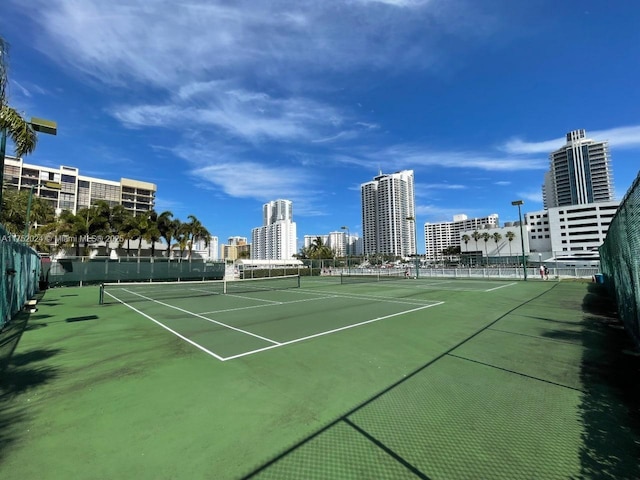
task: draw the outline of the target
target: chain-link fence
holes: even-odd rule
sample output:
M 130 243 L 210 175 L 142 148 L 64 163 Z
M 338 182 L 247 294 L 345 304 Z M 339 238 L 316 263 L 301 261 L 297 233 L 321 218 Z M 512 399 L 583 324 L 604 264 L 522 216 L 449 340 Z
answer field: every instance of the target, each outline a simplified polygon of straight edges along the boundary
M 37 292 L 40 273 L 40 257 L 33 249 L 18 241 L 0 225 L 0 329 L 4 327 L 21 309 L 27 300 Z
M 601 266 L 605 284 L 611 293 L 616 299 L 620 317 L 637 345 L 640 346 L 640 173 L 623 200 L 609 227 L 606 239 L 600 248 Z

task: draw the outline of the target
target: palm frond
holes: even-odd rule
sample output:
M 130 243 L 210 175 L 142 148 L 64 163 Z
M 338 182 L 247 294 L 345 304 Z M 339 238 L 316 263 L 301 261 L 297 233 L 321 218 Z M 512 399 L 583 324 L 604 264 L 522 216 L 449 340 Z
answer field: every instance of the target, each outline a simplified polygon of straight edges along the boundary
M 34 151 L 37 143 L 37 136 L 30 123 L 23 118 L 17 111 L 8 105 L 2 104 L 0 107 L 0 129 L 6 129 L 7 133 L 14 143 L 16 156 L 20 157 L 28 154 Z

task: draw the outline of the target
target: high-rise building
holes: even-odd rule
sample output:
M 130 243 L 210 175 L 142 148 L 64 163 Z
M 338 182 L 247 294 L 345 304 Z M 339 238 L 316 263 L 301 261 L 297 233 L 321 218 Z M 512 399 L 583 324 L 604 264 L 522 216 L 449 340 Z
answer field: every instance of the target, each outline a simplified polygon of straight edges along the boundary
M 209 260 L 218 260 L 218 236 L 210 236 L 208 240 L 200 239 L 196 240 L 193 244 L 193 252 L 199 254 L 200 257 Z
M 276 200 L 267 203 L 263 207 L 263 226 L 252 229 L 252 238 L 251 259 L 258 260 L 285 260 L 294 259 L 293 255 L 297 253 L 296 248 L 296 225 L 293 221 L 292 206 L 292 202 L 288 200 Z
M 235 260 L 241 258 L 250 258 L 251 245 L 247 243 L 247 238 L 245 237 L 233 236 L 235 237 L 229 237 L 226 244 L 220 246 L 221 258 L 224 260 Z
M 263 225 L 275 224 L 278 220 L 293 221 L 292 204 L 291 200 L 284 200 L 280 199 L 266 203 L 263 207 Z
M 434 261 L 444 257 L 443 251 L 449 247 L 461 247 L 461 252 L 465 252 L 461 245 L 461 232 L 468 230 L 481 230 L 499 227 L 499 219 L 497 214 L 492 214 L 486 217 L 468 219 L 467 215 L 461 214 L 455 215 L 452 222 L 425 223 L 424 227 L 425 241 L 425 259 L 429 261 Z
M 362 219 L 364 255 L 378 254 L 385 254 L 406 257 L 417 253 L 414 186 L 414 170 L 405 170 L 390 174 L 380 174 L 371 181 L 361 185 Z
M 91 206 L 97 201 L 105 201 L 111 206 L 121 204 L 128 210 L 135 214 L 146 212 L 154 208 L 157 188 L 155 184 L 137 180 L 121 178 L 119 182 L 80 175 L 78 168 L 66 166 L 55 168 L 24 163 L 22 159 L 13 157 L 5 157 L 4 176 L 4 188 L 25 189 L 33 189 L 34 195 L 50 202 L 55 209 L 70 210 L 75 214 L 79 209 Z M 58 184 L 59 188 L 49 188 L 52 183 Z
M 567 144 L 550 154 L 550 171 L 546 174 L 543 188 L 543 199 L 544 209 L 548 208 L 614 201 L 613 177 L 607 141 L 596 141 L 586 137 L 586 133 L 583 129 L 569 132 L 566 136 Z

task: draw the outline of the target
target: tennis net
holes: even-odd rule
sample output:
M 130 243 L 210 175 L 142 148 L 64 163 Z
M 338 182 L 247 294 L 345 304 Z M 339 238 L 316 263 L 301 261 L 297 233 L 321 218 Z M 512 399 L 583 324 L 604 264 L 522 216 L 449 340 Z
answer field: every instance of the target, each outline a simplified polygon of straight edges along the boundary
M 392 271 L 384 272 L 380 272 L 357 274 L 343 274 L 340 276 L 342 284 L 367 283 L 385 281 L 398 280 L 406 277 L 405 271 Z
M 271 277 L 241 280 L 235 280 L 160 282 L 133 282 L 103 283 L 100 287 L 100 295 L 99 304 L 105 304 L 118 302 L 129 303 L 139 301 L 148 301 L 210 296 L 217 295 L 247 293 L 290 289 L 300 287 L 300 275 L 291 275 L 289 276 Z

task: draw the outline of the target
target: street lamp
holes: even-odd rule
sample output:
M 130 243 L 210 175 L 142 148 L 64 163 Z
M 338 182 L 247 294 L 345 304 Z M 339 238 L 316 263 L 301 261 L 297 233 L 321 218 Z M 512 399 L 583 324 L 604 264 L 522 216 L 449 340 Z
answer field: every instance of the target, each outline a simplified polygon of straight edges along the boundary
M 4 166 L 6 150 L 7 129 L 6 127 L 1 129 L 0 142 L 0 213 L 2 210 L 2 194 L 4 186 Z M 57 135 L 57 124 L 53 121 L 32 117 L 29 123 L 34 131 L 53 135 Z
M 28 200 L 26 215 L 26 220 L 24 234 L 24 239 L 25 243 L 28 243 L 28 238 L 30 227 L 30 215 L 32 203 L 33 193 L 35 187 L 43 186 L 48 188 L 57 190 L 61 189 L 61 184 L 54 182 L 45 182 L 43 183 L 38 183 L 31 186 L 29 195 Z
M 417 231 L 417 223 L 415 217 L 411 216 L 412 217 L 406 217 L 406 220 L 413 222 L 414 228 L 415 255 L 416 275 L 416 279 L 420 278 L 419 277 L 419 261 L 418 252 Z
M 348 226 L 341 226 L 341 229 L 346 230 L 347 239 L 346 240 L 346 255 L 347 263 L 348 275 L 350 275 L 350 261 L 349 263 L 350 258 L 349 253 L 350 235 L 350 231 Z
M 524 203 L 523 200 L 517 200 L 511 202 L 512 206 L 517 206 L 518 208 L 520 228 L 521 239 L 522 253 L 522 261 L 524 277 L 524 280 L 527 281 L 527 275 L 526 262 L 525 249 L 524 238 L 522 218 L 521 211 L 521 207 Z

